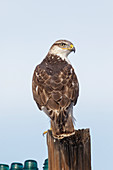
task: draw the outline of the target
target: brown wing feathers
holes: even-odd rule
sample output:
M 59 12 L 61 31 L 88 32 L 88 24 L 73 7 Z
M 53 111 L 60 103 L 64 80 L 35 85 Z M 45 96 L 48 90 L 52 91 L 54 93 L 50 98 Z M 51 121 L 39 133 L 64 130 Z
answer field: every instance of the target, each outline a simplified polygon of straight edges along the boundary
M 56 74 L 52 75 L 48 74 L 48 70 L 47 72 L 46 69 L 41 68 L 40 65 L 36 67 L 35 71 L 34 71 L 32 87 L 33 89 L 33 95 L 36 102 L 39 108 L 42 109 L 43 107 L 47 107 L 46 108 L 50 114 L 51 115 L 49 115 L 52 120 L 56 117 L 54 114 L 59 113 L 63 110 L 65 110 L 69 107 L 72 102 L 73 102 L 75 105 L 78 97 L 78 83 L 77 78 L 72 67 L 68 63 L 68 66 L 66 63 L 66 65 L 63 69 L 59 70 L 59 74 L 58 71 Z

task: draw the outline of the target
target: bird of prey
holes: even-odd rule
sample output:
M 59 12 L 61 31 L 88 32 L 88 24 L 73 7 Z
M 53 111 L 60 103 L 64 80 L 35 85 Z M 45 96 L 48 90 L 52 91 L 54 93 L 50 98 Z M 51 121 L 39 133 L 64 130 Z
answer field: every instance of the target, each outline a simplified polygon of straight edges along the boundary
M 32 86 L 33 96 L 36 103 L 39 109 L 46 113 L 49 117 L 51 121 L 51 125 L 52 133 L 53 137 L 58 138 L 63 138 L 74 134 L 75 133 L 73 121 L 74 120 L 73 115 L 73 107 L 76 103 L 79 95 L 79 85 L 77 77 L 71 64 L 68 58 L 68 56 L 72 51 L 75 52 L 75 48 L 73 44 L 69 41 L 65 40 L 58 40 L 50 48 L 48 53 L 42 62 L 38 65 L 36 67 L 34 71 L 32 82 Z

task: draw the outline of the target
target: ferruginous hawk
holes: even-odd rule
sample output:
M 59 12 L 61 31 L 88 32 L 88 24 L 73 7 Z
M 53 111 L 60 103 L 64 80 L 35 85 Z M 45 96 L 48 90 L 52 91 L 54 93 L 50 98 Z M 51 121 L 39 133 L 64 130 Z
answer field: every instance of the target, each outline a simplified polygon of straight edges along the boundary
M 32 87 L 33 95 L 34 99 L 37 104 L 39 109 L 43 111 L 50 117 L 51 121 L 51 125 L 52 133 L 55 138 L 62 138 L 74 134 L 73 115 L 73 106 L 76 104 L 79 93 L 79 84 L 77 78 L 77 77 L 71 64 L 67 57 L 72 51 L 75 52 L 75 48 L 73 44 L 69 41 L 65 40 L 57 40 L 51 47 L 47 55 L 44 59 L 35 69 L 32 82 Z

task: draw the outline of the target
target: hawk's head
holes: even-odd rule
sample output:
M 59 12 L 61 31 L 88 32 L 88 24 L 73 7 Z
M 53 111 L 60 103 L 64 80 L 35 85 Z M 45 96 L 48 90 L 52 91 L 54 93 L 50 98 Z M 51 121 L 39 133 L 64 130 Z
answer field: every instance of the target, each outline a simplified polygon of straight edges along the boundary
M 75 52 L 75 48 L 73 44 L 69 41 L 65 40 L 59 40 L 55 42 L 51 47 L 49 51 L 50 54 L 57 55 L 64 59 L 65 58 L 69 55 L 72 51 Z

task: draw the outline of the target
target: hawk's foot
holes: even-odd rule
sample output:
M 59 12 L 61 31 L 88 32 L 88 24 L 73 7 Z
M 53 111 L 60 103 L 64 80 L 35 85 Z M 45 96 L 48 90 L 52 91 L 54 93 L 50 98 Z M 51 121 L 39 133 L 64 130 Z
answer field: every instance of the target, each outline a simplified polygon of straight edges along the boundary
M 43 137 L 48 131 L 49 130 L 43 132 Z M 52 128 L 48 129 L 51 130 L 52 130 Z

